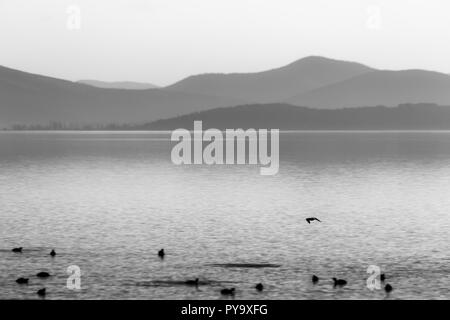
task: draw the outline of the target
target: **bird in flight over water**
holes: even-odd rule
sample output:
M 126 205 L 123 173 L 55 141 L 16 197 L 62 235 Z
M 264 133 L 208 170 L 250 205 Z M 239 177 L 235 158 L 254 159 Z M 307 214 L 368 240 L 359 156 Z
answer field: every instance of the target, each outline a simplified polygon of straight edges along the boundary
M 313 217 L 309 217 L 311 218 L 306 218 L 306 220 L 308 223 L 309 225 L 312 221 L 316 221 L 315 220 L 319 222 L 321 222 L 321 220 L 318 220 L 320 219 Z

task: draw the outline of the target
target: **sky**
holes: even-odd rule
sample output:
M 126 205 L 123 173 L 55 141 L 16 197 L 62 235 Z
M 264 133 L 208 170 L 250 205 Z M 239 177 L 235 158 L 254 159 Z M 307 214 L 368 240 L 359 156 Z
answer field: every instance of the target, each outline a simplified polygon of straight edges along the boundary
M 0 0 L 0 65 L 21 70 L 70 80 L 89 79 L 108 81 L 136 81 L 167 85 L 193 74 L 213 72 L 256 72 L 282 66 L 306 56 L 314 55 L 359 62 L 381 69 L 426 69 L 450 73 L 450 0 L 307 0 L 70 0 Z

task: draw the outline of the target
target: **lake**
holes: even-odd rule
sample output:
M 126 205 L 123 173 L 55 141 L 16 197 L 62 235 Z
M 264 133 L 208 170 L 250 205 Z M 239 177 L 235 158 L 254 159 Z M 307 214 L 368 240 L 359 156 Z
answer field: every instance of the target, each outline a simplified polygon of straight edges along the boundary
M 280 167 L 277 176 L 261 176 L 256 165 L 173 165 L 170 158 L 172 144 L 169 133 L 145 132 L 1 132 L 0 140 L 0 299 L 35 299 L 37 289 L 47 287 L 47 299 L 221 299 L 220 289 L 235 286 L 237 299 L 450 299 L 450 132 L 284 132 L 280 134 Z M 383 290 L 369 290 L 366 285 L 369 265 L 379 266 L 394 290 L 388 297 Z M 66 287 L 67 267 L 75 265 L 81 269 L 81 290 L 70 290 Z M 342 288 L 333 288 L 332 277 L 347 279 L 348 285 Z M 199 278 L 201 285 L 197 288 L 184 285 L 185 280 Z M 30 285 L 19 285 L 14 282 L 19 277 L 30 277 Z M 47 279 L 37 279 L 35 273 L 47 270 L 52 276 Z M 322 222 L 306 223 L 305 217 L 319 217 Z M 266 289 L 258 293 L 253 287 L 261 281 Z M 163 247 L 167 256 L 162 260 L 156 254 Z M 321 279 L 315 286 L 310 280 L 313 273 Z M 11 252 L 12 247 L 24 247 L 22 254 Z M 53 247 L 58 254 L 53 259 L 48 254 Z

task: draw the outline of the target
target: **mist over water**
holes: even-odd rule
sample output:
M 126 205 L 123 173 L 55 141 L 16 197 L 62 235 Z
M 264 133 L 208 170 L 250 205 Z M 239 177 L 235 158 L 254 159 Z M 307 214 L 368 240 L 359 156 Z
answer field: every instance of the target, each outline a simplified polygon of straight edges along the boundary
M 450 295 L 450 132 L 280 132 L 280 170 L 276 176 L 260 176 L 258 165 L 175 166 L 170 159 L 171 148 L 170 133 L 138 133 L 52 132 L 26 133 L 0 132 L 0 298 L 37 298 L 35 291 L 47 287 L 47 299 L 67 298 L 88 299 L 217 299 L 222 287 L 236 287 L 236 299 L 385 299 L 384 291 L 370 291 L 366 286 L 368 265 L 379 265 L 394 288 L 390 299 L 448 299 Z M 81 292 L 66 289 L 67 268 L 70 264 L 81 267 Z M 220 265 L 229 263 L 274 264 L 271 268 L 239 268 Z M 196 289 L 178 283 L 198 277 L 205 284 Z M 333 288 L 331 277 L 345 278 L 349 285 L 340 289 Z M 49 271 L 54 277 L 39 281 L 34 275 L 40 271 Z M 30 285 L 19 286 L 14 281 L 19 277 L 30 277 Z M 315 216 L 324 222 L 307 224 L 305 218 Z M 260 281 L 266 286 L 263 292 L 256 292 L 254 285 Z M 164 261 L 158 258 L 157 251 L 163 247 L 167 253 Z M 24 246 L 23 254 L 11 253 L 12 247 Z M 321 279 L 317 285 L 310 283 L 313 273 Z M 53 260 L 48 254 L 53 247 L 58 254 Z

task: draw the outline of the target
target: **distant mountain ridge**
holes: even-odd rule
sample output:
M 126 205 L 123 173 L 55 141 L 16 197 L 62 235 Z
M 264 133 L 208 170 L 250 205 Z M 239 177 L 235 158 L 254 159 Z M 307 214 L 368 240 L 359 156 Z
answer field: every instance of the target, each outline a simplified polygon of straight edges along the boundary
M 367 73 L 342 81 L 324 86 L 293 97 L 287 100 L 288 103 L 308 106 L 312 108 L 324 108 L 331 109 L 347 107 L 355 107 L 381 105 L 390 106 L 395 106 L 402 103 L 415 103 L 430 102 L 447 105 L 450 104 L 450 76 L 441 73 L 421 70 L 387 71 L 384 70 Z
M 142 121 L 144 119 L 148 121 L 160 119 L 221 106 L 222 107 L 241 104 L 245 101 L 235 99 L 177 92 L 171 92 L 161 89 L 133 90 L 119 89 L 106 89 L 69 81 L 22 72 L 0 66 L 0 127 L 9 127 L 15 124 L 43 124 L 53 121 L 84 124 L 93 123 L 122 123 Z
M 247 105 L 225 108 L 219 108 L 157 121 L 135 127 L 141 130 L 173 130 L 179 128 L 192 130 L 194 121 L 202 120 L 204 130 L 214 128 L 223 130 L 229 128 L 256 128 L 277 128 L 281 130 L 450 130 L 450 106 L 441 106 L 434 104 L 405 104 L 394 107 L 387 107 L 383 106 L 336 109 L 315 109 L 284 104 L 258 104 L 254 105 Z
M 283 67 L 255 73 L 209 74 L 191 76 L 167 87 L 152 89 L 99 88 L 98 86 L 124 86 L 124 84 L 87 84 L 48 77 L 24 72 L 0 66 L 0 128 L 9 127 L 15 124 L 28 125 L 44 124 L 52 122 L 79 124 L 135 123 L 148 122 L 211 109 L 249 104 L 285 103 L 298 106 L 326 109 L 383 105 L 391 107 L 406 103 L 433 103 L 443 105 L 450 105 L 450 76 L 446 74 L 422 70 L 391 71 L 374 69 L 358 63 L 330 59 L 322 57 L 313 56 L 301 59 Z M 255 117 L 260 112 L 255 109 Z
M 212 95 L 217 96 L 232 97 L 255 103 L 260 103 L 281 102 L 295 95 L 319 88 L 325 85 L 345 80 L 375 70 L 364 65 L 352 62 L 334 60 L 315 56 L 311 56 L 296 61 L 283 67 L 262 72 L 252 73 L 210 74 L 204 74 L 191 76 L 165 88 L 168 89 L 183 92 Z
M 124 81 L 110 82 L 94 80 L 79 80 L 78 83 L 80 83 L 96 87 L 102 88 L 117 89 L 140 90 L 153 89 L 158 88 L 160 87 L 153 84 L 128 81 Z

